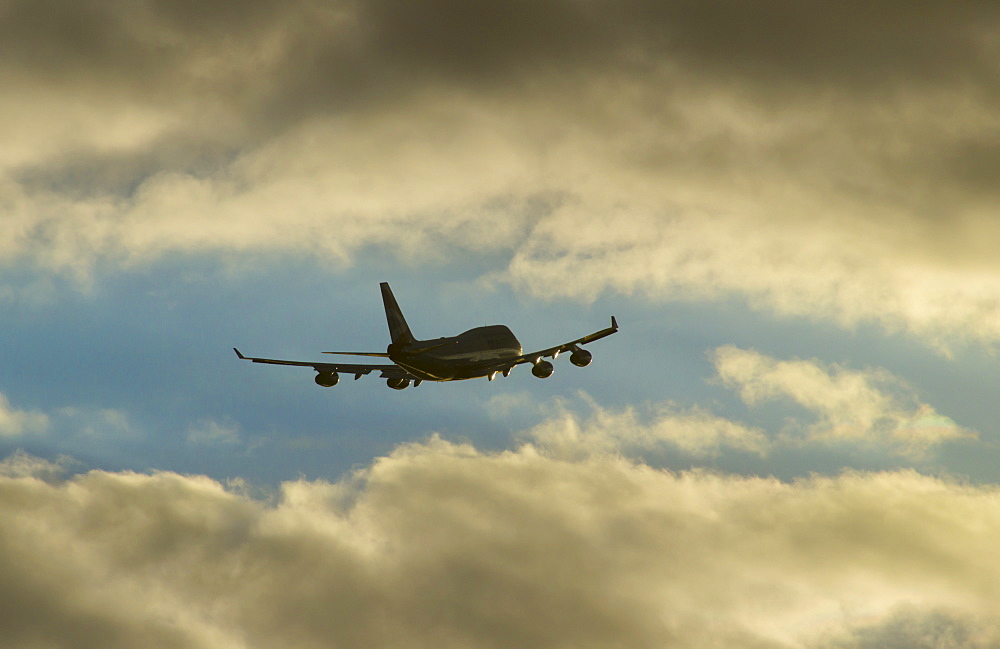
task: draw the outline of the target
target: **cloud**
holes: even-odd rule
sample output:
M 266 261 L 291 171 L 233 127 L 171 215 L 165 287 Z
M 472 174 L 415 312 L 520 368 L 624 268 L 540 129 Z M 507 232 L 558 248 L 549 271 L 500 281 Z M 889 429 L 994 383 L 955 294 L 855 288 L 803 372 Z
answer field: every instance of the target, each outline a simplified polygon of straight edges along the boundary
M 773 401 L 783 406 L 784 425 L 769 431 L 718 415 L 705 406 L 684 406 L 672 401 L 620 408 L 605 408 L 583 391 L 578 398 L 586 407 L 586 413 L 576 411 L 568 400 L 558 400 L 547 409 L 543 421 L 520 434 L 520 438 L 549 456 L 577 461 L 594 456 L 619 456 L 649 460 L 663 453 L 704 460 L 734 453 L 771 458 L 776 451 L 839 444 L 887 451 L 911 461 L 928 460 L 932 451 L 949 442 L 978 439 L 978 433 L 965 429 L 918 398 L 913 387 L 883 368 L 855 370 L 814 360 L 781 360 L 727 344 L 709 353 L 718 375 L 714 381 L 735 391 L 745 404 L 754 408 Z M 490 404 L 500 414 L 516 407 L 522 399 L 509 397 Z
M 187 442 L 198 445 L 226 445 L 231 446 L 237 444 L 242 440 L 239 430 L 239 425 L 232 421 L 218 421 L 207 417 L 194 423 L 188 429 Z
M 6 395 L 0 394 L 0 437 L 10 438 L 25 435 L 43 433 L 49 430 L 50 424 L 49 417 L 45 414 L 40 412 L 19 410 L 11 407 Z
M 904 454 L 919 456 L 935 445 L 952 440 L 975 436 L 917 399 L 912 389 L 900 379 L 883 369 L 851 370 L 836 365 L 828 366 L 814 360 L 781 361 L 750 350 L 744 350 L 730 345 L 715 349 L 711 357 L 723 384 L 738 391 L 742 400 L 750 406 L 773 400 L 789 400 L 814 414 L 817 420 L 809 429 L 813 439 L 864 441 L 886 444 Z
M 50 482 L 54 482 L 64 477 L 69 467 L 76 462 L 67 456 L 61 456 L 54 462 L 32 456 L 22 450 L 17 450 L 11 455 L 0 461 L 0 476 L 11 478 L 34 478 Z
M 977 649 L 993 646 L 998 640 L 995 633 L 983 632 L 975 622 L 946 611 L 919 611 L 903 607 L 896 614 L 872 624 L 862 625 L 823 645 L 823 649 L 925 649 L 932 649 L 946 647 Z
M 591 409 L 586 417 L 573 413 L 564 403 L 544 422 L 524 433 L 524 437 L 552 456 L 578 459 L 592 455 L 621 454 L 630 457 L 645 456 L 646 452 L 668 449 L 699 458 L 714 457 L 726 450 L 764 456 L 771 448 L 771 442 L 763 431 L 714 415 L 701 407 L 683 408 L 669 402 L 648 408 L 641 416 L 633 406 L 618 410 L 603 408 L 586 394 L 580 395 Z
M 658 299 L 708 299 L 737 296 L 773 314 L 823 318 L 848 326 L 869 321 L 912 333 L 945 350 L 967 341 L 993 343 L 1000 339 L 995 241 L 996 163 L 997 12 L 988 2 L 932 3 L 757 3 L 751 11 L 738 2 L 513 2 L 473 9 L 449 0 L 422 3 L 419 11 L 398 2 L 252 2 L 238 12 L 183 3 L 7 2 L 0 41 L 0 72 L 9 91 L 0 102 L 1 260 L 87 276 L 98 263 L 140 264 L 174 253 L 305 252 L 326 263 L 350 264 L 365 246 L 386 247 L 417 264 L 458 251 L 505 253 L 511 262 L 494 276 L 534 295 L 589 299 L 603 291 L 640 292 Z
M 92 440 L 103 439 L 115 439 L 119 440 L 134 439 L 141 437 L 143 433 L 129 421 L 128 415 L 125 411 L 118 409 L 67 406 L 59 408 L 55 411 L 55 416 L 61 428 L 67 431 L 71 431 L 74 436 Z
M 792 483 L 694 472 L 672 473 L 608 456 L 572 460 L 541 455 L 531 446 L 494 454 L 436 439 L 406 445 L 339 483 L 298 481 L 284 484 L 280 496 L 271 503 L 249 499 L 203 477 L 94 471 L 54 485 L 26 477 L 0 477 L 2 570 L 0 639 L 5 646 L 166 647 L 368 646 L 453 647 L 650 646 L 861 647 L 877 636 L 887 647 L 925 636 L 955 639 L 963 647 L 990 646 L 979 639 L 998 638 L 997 572 L 988 557 L 1000 527 L 995 487 L 973 487 L 906 472 L 816 477 Z M 963 636 L 944 632 L 948 619 L 961 624 Z M 925 625 L 899 625 L 901 612 Z

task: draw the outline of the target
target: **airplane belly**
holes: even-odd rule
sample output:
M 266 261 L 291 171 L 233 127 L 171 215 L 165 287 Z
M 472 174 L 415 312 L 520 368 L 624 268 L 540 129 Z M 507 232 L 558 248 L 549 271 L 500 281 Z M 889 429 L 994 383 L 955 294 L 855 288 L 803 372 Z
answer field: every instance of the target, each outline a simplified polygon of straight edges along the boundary
M 470 379 L 488 376 L 497 363 L 520 356 L 519 349 L 473 350 L 461 353 L 450 352 L 446 355 L 423 355 L 419 357 L 403 359 L 392 359 L 398 364 L 416 377 L 424 380 L 445 381 Z
M 447 381 L 455 379 L 455 368 L 444 364 L 436 363 L 421 358 L 420 362 L 411 360 L 401 362 L 396 360 L 396 364 L 403 368 L 418 379 L 430 381 Z
M 496 366 L 506 360 L 518 358 L 522 352 L 521 345 L 508 328 L 502 325 L 495 325 L 470 330 L 452 339 L 445 339 L 446 345 L 441 343 L 399 355 L 390 355 L 391 360 L 417 378 L 430 381 L 441 381 L 460 380 L 484 377 L 495 371 Z

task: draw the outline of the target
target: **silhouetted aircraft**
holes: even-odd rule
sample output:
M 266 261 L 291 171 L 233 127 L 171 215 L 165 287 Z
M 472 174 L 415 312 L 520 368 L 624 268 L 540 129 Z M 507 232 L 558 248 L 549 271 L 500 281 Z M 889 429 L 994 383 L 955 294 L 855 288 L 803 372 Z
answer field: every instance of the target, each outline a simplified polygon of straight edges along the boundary
M 507 326 L 497 325 L 474 328 L 457 336 L 428 340 L 418 340 L 414 338 L 387 283 L 382 282 L 381 289 L 391 340 L 386 352 L 326 352 L 322 353 L 389 358 L 395 364 L 363 364 L 308 362 L 246 357 L 234 348 L 238 358 L 258 363 L 312 367 L 317 373 L 315 381 L 319 386 L 332 387 L 338 383 L 340 373 L 353 374 L 355 380 L 376 370 L 390 387 L 398 390 L 427 381 L 448 381 L 486 377 L 492 381 L 499 373 L 506 377 L 517 364 L 532 363 L 532 375 L 547 379 L 555 370 L 547 357 L 555 358 L 564 352 L 570 352 L 570 363 L 579 367 L 590 365 L 592 354 L 580 346 L 618 332 L 617 320 L 612 316 L 610 327 L 566 343 L 528 354 L 523 354 L 521 344 Z

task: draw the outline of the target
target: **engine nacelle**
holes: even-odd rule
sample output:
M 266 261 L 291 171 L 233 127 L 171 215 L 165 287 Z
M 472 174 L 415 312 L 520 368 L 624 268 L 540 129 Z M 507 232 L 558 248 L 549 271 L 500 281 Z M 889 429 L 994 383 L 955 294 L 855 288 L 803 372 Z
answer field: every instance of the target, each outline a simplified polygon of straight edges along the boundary
M 578 349 L 573 351 L 570 357 L 570 360 L 573 365 L 579 367 L 585 367 L 591 363 L 592 359 L 592 355 L 588 350 Z
M 409 379 L 403 378 L 389 378 L 387 381 L 388 388 L 389 387 L 396 390 L 402 390 L 406 388 L 410 385 Z
M 339 375 L 335 372 L 319 372 L 314 379 L 317 385 L 324 387 L 334 387 L 339 381 Z
M 554 367 L 551 362 L 544 360 L 540 360 L 539 362 L 535 363 L 531 371 L 534 376 L 540 378 L 548 378 L 554 373 Z

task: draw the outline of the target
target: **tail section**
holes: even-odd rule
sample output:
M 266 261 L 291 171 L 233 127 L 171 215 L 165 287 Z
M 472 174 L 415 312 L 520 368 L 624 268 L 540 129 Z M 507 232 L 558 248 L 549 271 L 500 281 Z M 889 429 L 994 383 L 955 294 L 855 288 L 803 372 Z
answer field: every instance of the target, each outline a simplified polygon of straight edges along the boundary
M 410 345 L 415 340 L 395 299 L 387 282 L 382 282 L 380 285 L 392 344 Z

